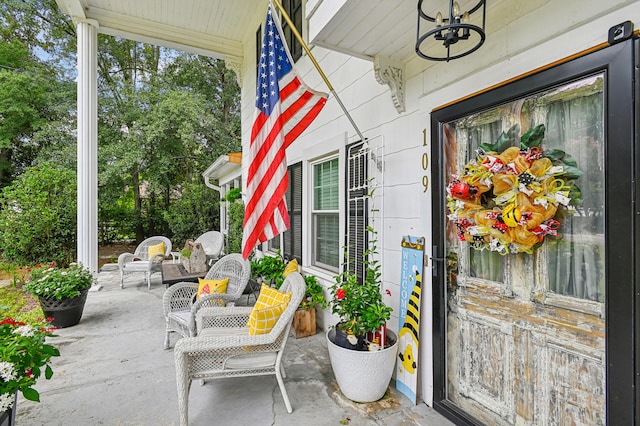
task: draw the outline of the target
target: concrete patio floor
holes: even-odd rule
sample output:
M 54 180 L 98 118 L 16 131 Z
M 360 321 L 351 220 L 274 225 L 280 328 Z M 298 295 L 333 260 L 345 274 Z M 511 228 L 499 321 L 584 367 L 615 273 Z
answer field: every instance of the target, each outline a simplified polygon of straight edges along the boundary
M 21 426 L 34 425 L 178 425 L 177 398 L 173 350 L 163 350 L 164 324 L 161 300 L 165 288 L 158 275 L 154 275 L 151 289 L 147 288 L 143 275 L 126 277 L 125 289 L 120 289 L 117 265 L 104 265 L 98 277 L 103 290 L 89 293 L 82 319 L 78 325 L 59 330 L 52 343 L 60 349 L 61 356 L 53 360 L 54 375 L 51 380 L 40 380 L 36 386 L 42 401 L 37 403 L 18 397 L 16 423 Z M 407 398 L 396 392 L 393 381 L 387 394 L 380 402 L 359 405 L 344 398 L 337 387 L 329 361 L 324 334 L 320 332 L 313 336 L 299 339 L 289 338 L 284 358 L 287 375 L 285 383 L 294 410 L 292 414 L 287 413 L 275 377 L 256 377 L 228 379 L 192 384 L 189 401 L 189 419 L 191 425 L 364 425 L 453 425 L 422 402 L 414 407 Z

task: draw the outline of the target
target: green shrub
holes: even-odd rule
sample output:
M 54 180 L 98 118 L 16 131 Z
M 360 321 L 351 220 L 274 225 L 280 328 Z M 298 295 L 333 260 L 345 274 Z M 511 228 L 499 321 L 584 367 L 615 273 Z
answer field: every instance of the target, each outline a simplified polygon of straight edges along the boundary
M 219 204 L 219 193 L 205 186 L 203 183 L 197 182 L 185 186 L 179 199 L 170 204 L 164 215 L 164 219 L 168 224 L 171 230 L 172 237 L 172 241 L 175 246 L 180 246 L 190 239 L 194 240 L 199 236 L 208 231 L 220 229 L 219 220 L 220 213 Z
M 228 211 L 229 225 L 227 240 L 228 248 L 227 253 L 241 253 L 242 247 L 242 238 L 244 215 L 244 204 L 240 201 L 234 201 L 229 203 Z
M 29 168 L 10 185 L 3 190 L 0 199 L 2 207 L 0 214 L 0 243 L 4 259 L 23 265 L 54 262 L 65 267 L 76 258 L 76 234 L 77 226 L 76 207 L 77 203 L 76 176 L 74 171 L 47 163 L 36 166 Z

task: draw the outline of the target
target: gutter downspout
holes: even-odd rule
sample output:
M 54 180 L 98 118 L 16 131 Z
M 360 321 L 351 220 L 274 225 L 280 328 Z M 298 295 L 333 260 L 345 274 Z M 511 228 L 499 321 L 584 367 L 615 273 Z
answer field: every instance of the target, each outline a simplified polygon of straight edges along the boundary
M 222 195 L 221 192 L 222 187 L 212 184 L 210 181 L 210 177 L 203 174 L 203 176 L 205 183 L 206 186 L 218 192 Z

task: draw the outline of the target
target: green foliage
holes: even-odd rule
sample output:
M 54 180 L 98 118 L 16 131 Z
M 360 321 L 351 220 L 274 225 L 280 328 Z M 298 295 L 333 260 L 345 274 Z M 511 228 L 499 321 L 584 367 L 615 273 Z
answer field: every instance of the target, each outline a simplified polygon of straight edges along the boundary
M 54 373 L 49 364 L 51 357 L 60 355 L 59 349 L 45 342 L 45 338 L 53 336 L 54 329 L 48 323 L 41 320 L 31 324 L 26 324 L 6 316 L 0 323 L 0 379 L 0 412 L 4 412 L 13 403 L 14 395 L 17 391 L 21 392 L 24 398 L 33 401 L 39 401 L 39 394 L 33 387 L 44 369 L 45 378 L 50 379 Z
M 348 257 L 348 248 L 345 247 L 345 261 L 341 273 L 334 277 L 336 283 L 330 287 L 331 300 L 330 302 L 332 313 L 339 316 L 339 322 L 337 326 L 343 330 L 357 336 L 361 336 L 377 330 L 389 320 L 392 309 L 384 303 L 381 291 L 381 266 L 378 258 L 377 231 L 371 226 L 367 226 L 367 231 L 370 237 L 368 249 L 363 252 L 364 277 L 363 284 L 359 282 L 357 275 L 348 268 L 350 261 Z M 367 195 L 372 198 L 373 193 Z
M 11 317 L 19 321 L 31 323 L 39 319 L 43 318 L 43 313 L 39 304 L 34 304 L 33 301 L 23 289 L 23 284 L 21 280 L 15 280 L 11 284 L 0 287 L 0 317 Z
M 0 211 L 0 243 L 4 259 L 23 265 L 52 262 L 62 265 L 67 265 L 76 258 L 76 177 L 73 171 L 62 168 L 57 168 L 47 162 L 38 166 L 29 168 L 15 180 L 13 184 L 3 190 L 0 200 L 2 207 Z
M 284 271 L 286 266 L 284 260 L 278 251 L 277 256 L 265 256 L 261 258 L 252 260 L 251 263 L 251 274 L 254 279 L 263 281 L 270 286 L 279 289 L 284 279 Z
M 265 256 L 259 259 L 251 260 L 251 275 L 253 279 L 264 282 L 270 286 L 279 289 L 285 279 L 284 272 L 286 268 L 285 261 L 278 250 L 277 256 Z M 319 304 L 324 310 L 328 305 L 323 293 L 323 287 L 317 282 L 317 278 L 312 275 L 303 275 L 306 287 L 305 296 L 300 304 L 300 309 L 310 310 Z
M 238 201 L 230 202 L 228 207 L 229 227 L 227 239 L 228 249 L 228 253 L 241 253 L 242 247 L 242 239 L 244 216 L 244 204 Z
M 241 198 L 241 189 L 239 188 L 231 188 L 227 193 L 225 197 L 225 201 L 232 202 Z
M 167 223 L 171 231 L 172 236 L 172 242 L 178 246 L 182 245 L 189 239 L 195 240 L 200 235 L 210 230 L 219 229 L 219 218 L 220 214 L 218 193 L 207 187 L 201 181 L 185 185 L 180 197 L 171 203 L 164 212 L 163 220 Z
M 317 282 L 317 278 L 313 275 L 305 275 L 304 278 L 306 286 L 305 296 L 303 300 L 300 305 L 300 309 L 310 310 L 316 306 L 314 305 L 319 305 L 323 309 L 327 309 L 328 303 L 324 295 L 323 287 Z
M 54 298 L 58 300 L 65 298 L 71 298 L 79 296 L 81 291 L 90 287 L 95 280 L 90 270 L 75 264 L 65 268 L 61 268 L 53 266 L 42 266 L 34 268 L 30 274 L 30 280 L 25 283 L 24 289 L 35 296 L 45 298 Z
M 67 130 L 71 119 L 71 101 L 75 96 L 75 86 L 70 82 L 59 81 L 52 67 L 30 56 L 28 44 L 17 40 L 5 41 L 0 38 L 0 64 L 4 66 L 0 71 L 0 118 L 0 186 L 7 186 L 15 176 L 23 171 L 25 166 L 32 165 L 41 151 L 46 150 L 49 158 L 55 150 L 47 150 L 54 145 L 62 146 L 70 141 L 67 135 L 72 134 Z
M 241 150 L 240 91 L 235 74 L 226 68 L 224 61 L 101 34 L 98 38 L 98 95 L 99 181 L 98 202 L 99 238 L 102 243 L 134 237 L 139 240 L 149 235 L 164 234 L 180 242 L 206 231 L 219 228 L 219 212 L 215 191 L 201 201 L 201 192 L 190 195 L 194 182 L 202 182 L 201 174 L 219 155 Z M 73 131 L 77 106 L 75 93 L 76 33 L 72 19 L 62 14 L 55 0 L 4 0 L 0 8 L 0 118 L 0 188 L 9 184 L 27 168 L 45 160 L 65 169 L 74 169 L 76 162 L 76 137 Z

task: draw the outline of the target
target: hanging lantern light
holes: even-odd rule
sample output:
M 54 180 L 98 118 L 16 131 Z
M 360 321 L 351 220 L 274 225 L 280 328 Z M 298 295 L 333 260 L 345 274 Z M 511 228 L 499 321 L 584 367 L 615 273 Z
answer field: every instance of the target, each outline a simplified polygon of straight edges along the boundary
M 416 52 L 423 59 L 438 61 L 447 61 L 465 56 L 479 49 L 485 40 L 486 0 L 479 0 L 477 4 L 468 10 L 462 11 L 457 1 L 449 0 L 448 18 L 444 18 L 440 10 L 433 18 L 423 11 L 423 0 L 418 0 L 418 14 Z M 441 42 L 444 48 L 441 54 L 433 53 L 433 48 L 426 54 L 426 49 L 431 46 L 431 41 Z M 471 16 L 477 12 L 482 15 L 482 27 L 471 24 Z M 451 47 L 455 45 L 462 46 L 452 52 Z

